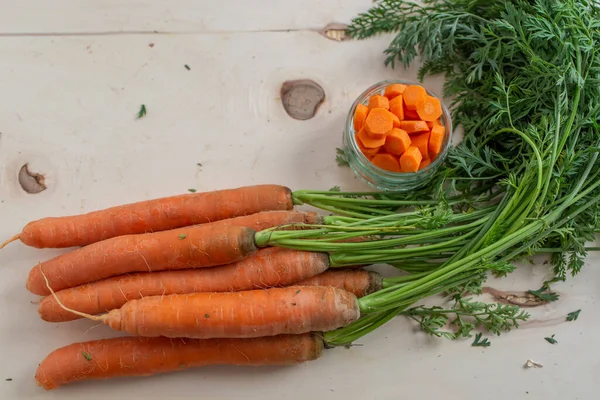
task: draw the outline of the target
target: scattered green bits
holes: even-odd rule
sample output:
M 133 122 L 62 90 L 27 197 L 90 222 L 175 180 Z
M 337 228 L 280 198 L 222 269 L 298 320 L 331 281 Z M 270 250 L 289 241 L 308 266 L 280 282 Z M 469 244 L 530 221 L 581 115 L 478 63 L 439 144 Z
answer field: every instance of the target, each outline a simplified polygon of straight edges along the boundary
M 566 319 L 568 321 L 573 321 L 577 320 L 581 311 L 581 309 L 578 309 L 578 310 L 568 313 Z
M 492 344 L 491 343 L 487 338 L 485 338 L 482 340 L 481 341 L 482 336 L 482 333 L 477 333 L 479 334 L 476 334 L 475 338 L 471 346 L 476 347 L 488 347 Z
M 554 337 L 555 335 L 554 334 L 550 337 L 545 337 L 544 339 L 551 344 L 557 344 L 558 342 Z
M 192 69 L 188 66 L 190 65 L 185 64 L 184 66 L 188 71 Z
M 90 354 L 86 352 L 82 352 L 83 357 L 88 361 L 92 361 L 92 358 Z
M 191 193 L 195 193 L 196 191 L 196 189 L 194 188 L 190 188 L 187 190 Z
M 145 104 L 142 104 L 139 111 L 138 110 L 137 119 L 139 119 L 143 117 L 147 114 L 147 112 Z
M 180 240 L 182 240 L 186 238 L 187 236 L 184 234 L 180 234 L 179 237 Z

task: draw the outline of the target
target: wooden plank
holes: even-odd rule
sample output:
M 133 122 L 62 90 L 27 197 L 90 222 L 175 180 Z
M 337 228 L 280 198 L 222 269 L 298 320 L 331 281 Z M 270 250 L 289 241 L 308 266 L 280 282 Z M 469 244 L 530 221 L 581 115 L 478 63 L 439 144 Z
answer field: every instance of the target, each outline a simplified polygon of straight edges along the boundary
M 320 29 L 332 22 L 346 22 L 369 7 L 371 0 L 319 0 L 285 1 L 259 0 L 246 1 L 232 0 L 209 1 L 187 0 L 169 0 L 163 1 L 131 0 L 127 1 L 113 0 L 59 0 L 48 2 L 36 0 L 0 0 L 0 34 L 110 33 L 119 32 L 173 32 L 188 33 L 211 32 L 267 31 L 278 30 L 309 30 Z

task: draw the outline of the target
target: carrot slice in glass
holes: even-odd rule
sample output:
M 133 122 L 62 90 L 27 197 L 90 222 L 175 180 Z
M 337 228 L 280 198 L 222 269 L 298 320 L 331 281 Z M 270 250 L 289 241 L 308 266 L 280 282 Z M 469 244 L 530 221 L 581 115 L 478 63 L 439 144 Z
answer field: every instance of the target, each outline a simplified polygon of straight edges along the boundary
M 414 172 L 418 171 L 421 162 L 423 158 L 418 148 L 414 146 L 410 146 L 400 157 L 401 172 Z
M 381 168 L 391 172 L 400 172 L 400 166 L 399 162 L 397 158 L 390 154 L 383 153 L 379 153 L 374 156 L 371 160 L 373 164 Z
M 411 139 L 405 131 L 400 129 L 394 128 L 390 134 L 386 137 L 386 141 L 384 146 L 386 151 L 391 154 L 398 156 L 405 152 L 407 148 L 411 145 Z
M 375 108 L 370 111 L 365 121 L 364 126 L 366 133 L 374 139 L 383 139 L 392 131 L 393 127 L 393 114 L 386 110 L 381 108 Z
M 357 137 L 357 138 L 364 147 L 372 149 L 378 148 L 384 145 L 385 143 L 385 136 L 380 139 L 377 139 L 372 137 L 368 134 L 364 128 L 358 132 Z
M 358 133 L 354 135 L 356 140 L 357 145 L 362 153 L 369 159 L 373 156 L 378 153 L 381 147 L 372 148 L 368 148 L 364 146 L 359 138 Z
M 387 86 L 384 93 L 384 96 L 391 100 L 404 92 L 407 87 L 407 85 L 401 84 L 392 84 L 388 86 Z
M 363 104 L 358 104 L 356 108 L 356 109 L 353 120 L 354 130 L 357 132 L 361 130 L 365 120 L 368 114 L 369 110 L 367 106 Z
M 374 110 L 372 109 L 378 108 L 389 109 L 389 102 L 388 98 L 385 97 L 380 95 L 373 95 L 369 100 L 369 104 L 368 106 L 369 110 Z
M 408 110 L 416 110 L 418 102 L 427 96 L 427 93 L 423 86 L 417 85 L 409 85 L 403 93 L 404 102 Z
M 428 127 L 426 122 L 424 121 L 413 121 L 405 120 L 400 122 L 400 129 L 404 130 L 410 135 L 426 132 L 429 132 L 429 127 Z
M 423 132 L 425 133 L 416 134 L 411 136 L 411 145 L 417 147 L 421 153 L 424 158 L 429 158 L 429 154 L 428 151 L 430 132 Z
M 434 159 L 437 157 L 441 150 L 443 143 L 445 135 L 445 130 L 444 126 L 440 125 L 436 125 L 432 128 L 430 136 L 428 148 L 431 158 Z
M 416 109 L 420 119 L 424 121 L 434 121 L 439 118 L 442 114 L 442 110 L 440 100 L 434 97 L 430 96 L 426 96 L 418 101 Z

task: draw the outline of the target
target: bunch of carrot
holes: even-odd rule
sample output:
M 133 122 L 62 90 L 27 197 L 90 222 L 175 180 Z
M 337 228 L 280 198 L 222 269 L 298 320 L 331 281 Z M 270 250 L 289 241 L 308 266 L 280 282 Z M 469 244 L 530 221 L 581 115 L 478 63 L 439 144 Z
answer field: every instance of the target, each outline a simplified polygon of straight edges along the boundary
M 321 333 L 343 327 L 359 319 L 361 312 L 360 298 L 382 288 L 382 279 L 378 274 L 360 269 L 327 270 L 332 264 L 329 253 L 267 246 L 271 235 L 276 234 L 288 238 L 319 237 L 339 220 L 323 218 L 314 213 L 294 211 L 295 198 L 288 188 L 275 185 L 261 185 L 228 190 L 190 194 L 124 205 L 82 215 L 38 220 L 26 225 L 22 232 L 0 246 L 16 240 L 37 248 L 62 248 L 83 246 L 32 267 L 26 286 L 31 293 L 46 296 L 39 305 L 39 314 L 45 321 L 60 322 L 83 318 L 101 322 L 132 336 L 72 344 L 54 351 L 41 362 L 36 373 L 37 384 L 48 390 L 76 381 L 124 376 L 141 376 L 212 364 L 276 365 L 302 362 L 318 358 L 327 344 Z M 341 226 L 335 242 L 351 240 L 370 231 Z
M 426 90 L 420 85 L 391 84 L 387 86 L 382 94 L 372 95 L 368 100 L 368 104 L 358 103 L 354 112 L 353 125 L 356 143 L 361 152 L 376 166 L 385 170 L 398 173 L 411 173 L 426 168 L 441 152 L 445 137 L 445 126 L 441 123 L 442 109 L 440 100 L 427 94 Z

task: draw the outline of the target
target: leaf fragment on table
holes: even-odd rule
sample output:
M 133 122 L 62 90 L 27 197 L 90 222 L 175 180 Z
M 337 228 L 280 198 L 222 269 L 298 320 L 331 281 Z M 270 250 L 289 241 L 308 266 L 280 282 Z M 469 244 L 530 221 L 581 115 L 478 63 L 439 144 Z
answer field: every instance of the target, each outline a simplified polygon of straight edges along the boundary
M 571 312 L 568 313 L 566 319 L 568 321 L 573 321 L 577 320 L 581 311 L 581 309 L 578 309 L 578 310 Z

